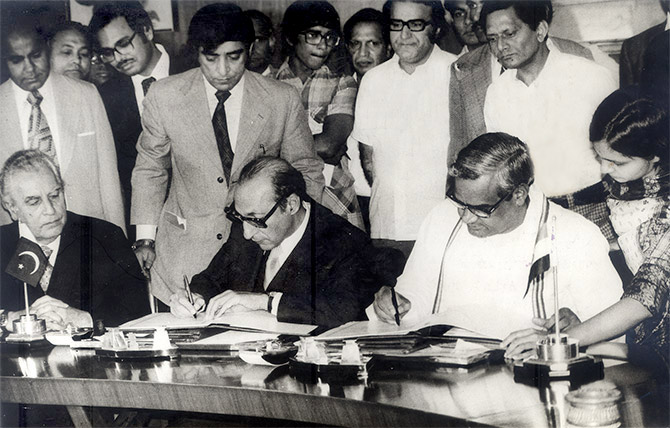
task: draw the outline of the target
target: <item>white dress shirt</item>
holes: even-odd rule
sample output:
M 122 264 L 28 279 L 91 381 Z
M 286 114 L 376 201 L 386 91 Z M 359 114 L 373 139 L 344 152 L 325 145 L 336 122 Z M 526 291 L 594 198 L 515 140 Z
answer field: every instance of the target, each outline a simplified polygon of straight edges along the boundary
M 149 75 L 144 75 L 138 74 L 130 77 L 133 84 L 136 101 L 141 116 L 143 112 L 144 91 L 141 83 L 148 78 L 152 77 L 158 80 L 169 76 L 170 60 L 168 53 L 163 46 L 159 44 L 154 44 L 161 53 L 159 60 L 152 71 Z
M 266 267 L 264 279 L 264 287 L 266 290 L 272 280 L 288 258 L 304 235 L 310 218 L 311 206 L 309 203 L 303 201 L 303 207 L 305 210 L 305 215 L 300 225 L 291 235 L 286 238 L 276 247 L 271 250 L 266 263 Z M 283 293 L 279 292 L 272 292 L 273 297 L 272 306 L 272 313 L 277 316 L 279 302 Z
M 38 90 L 43 99 L 40 106 L 45 117 L 46 117 L 53 140 L 57 158 L 60 159 L 59 155 L 61 152 L 59 129 L 58 113 L 53 93 L 51 79 L 47 78 L 46 82 Z M 32 106 L 27 99 L 29 92 L 23 90 L 12 81 L 12 85 L 15 97 L 22 135 L 24 148 L 29 150 L 28 135 L 28 131 L 30 124 L 30 117 Z
M 45 245 L 38 243 L 34 235 L 27 225 L 19 221 L 19 236 L 25 238 L 41 247 L 45 246 L 49 248 L 52 252 L 48 259 L 49 263 L 54 267 L 56 260 L 61 239 L 60 235 L 50 243 Z

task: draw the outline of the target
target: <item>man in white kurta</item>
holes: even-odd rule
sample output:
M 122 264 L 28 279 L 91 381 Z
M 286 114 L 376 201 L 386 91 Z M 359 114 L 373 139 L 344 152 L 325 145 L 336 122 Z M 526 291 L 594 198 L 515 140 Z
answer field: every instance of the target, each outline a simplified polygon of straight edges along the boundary
M 456 56 L 442 51 L 434 45 L 430 33 L 436 31 L 431 22 L 431 8 L 423 4 L 398 2 L 391 5 L 391 22 L 400 22 L 403 28 L 391 32 L 391 43 L 396 53 L 393 58 L 367 72 L 361 82 L 357 98 L 354 126 L 351 137 L 362 144 L 363 168 L 366 168 L 367 154 L 371 149 L 373 177 L 370 211 L 371 238 L 395 241 L 415 241 L 422 220 L 432 208 L 444 199 L 447 172 L 445 167 L 449 138 L 449 68 Z M 428 21 L 423 31 L 410 31 L 406 23 L 412 20 Z
M 479 218 L 468 209 L 459 208 L 452 200 L 445 200 L 432 210 L 423 222 L 413 251 L 395 288 L 399 301 L 403 324 L 412 325 L 436 312 L 452 313 L 451 323 L 493 337 L 504 338 L 512 332 L 533 327 L 533 291 L 527 292 L 529 273 L 534 257 L 541 216 L 547 200 L 536 186 L 527 187 L 533 176 L 507 186 L 513 190 L 505 190 L 497 183 L 495 167 L 476 178 L 453 178 L 453 188 L 448 196 L 472 207 L 495 207 L 489 218 Z M 555 216 L 555 233 L 553 265 L 558 265 L 559 304 L 561 308 L 568 308 L 581 320 L 586 320 L 618 300 L 622 292 L 621 282 L 608 256 L 608 244 L 595 225 L 577 214 L 552 203 L 548 203 L 548 226 Z M 519 141 L 505 134 L 484 134 L 460 152 L 455 168 L 477 159 L 482 153 L 495 152 L 497 135 Z M 549 316 L 553 315 L 554 296 L 551 274 L 547 272 L 540 301 Z M 375 304 L 366 310 L 370 319 L 394 320 L 379 312 L 386 286 L 376 296 Z M 510 155 L 502 155 L 503 160 L 519 154 L 509 149 Z M 438 293 L 440 278 L 442 291 Z M 467 163 L 462 157 L 470 157 Z

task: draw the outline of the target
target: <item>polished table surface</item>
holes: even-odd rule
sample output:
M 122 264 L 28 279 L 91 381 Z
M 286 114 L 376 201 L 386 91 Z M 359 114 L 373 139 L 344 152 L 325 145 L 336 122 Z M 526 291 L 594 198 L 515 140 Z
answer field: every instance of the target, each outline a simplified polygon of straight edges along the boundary
M 342 426 L 459 426 L 480 424 L 517 427 L 567 426 L 564 396 L 571 387 L 565 382 L 554 383 L 550 390 L 514 383 L 512 367 L 504 364 L 481 366 L 468 371 L 450 369 L 428 370 L 372 370 L 367 379 L 347 385 L 299 381 L 290 375 L 286 366 L 274 367 L 249 365 L 230 353 L 204 355 L 184 354 L 177 360 L 152 362 L 122 362 L 95 356 L 93 351 L 77 351 L 61 346 L 21 355 L 4 352 L 0 358 L 0 394 L 2 402 L 65 405 L 70 410 L 83 406 L 166 410 L 260 417 Z M 623 394 L 620 409 L 622 426 L 669 426 L 667 395 L 660 394 L 650 374 L 628 363 L 605 369 L 605 379 L 615 384 Z

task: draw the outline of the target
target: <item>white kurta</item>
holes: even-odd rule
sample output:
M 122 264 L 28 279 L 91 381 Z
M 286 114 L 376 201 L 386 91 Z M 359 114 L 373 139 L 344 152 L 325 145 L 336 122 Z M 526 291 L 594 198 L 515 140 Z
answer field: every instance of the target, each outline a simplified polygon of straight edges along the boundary
M 488 132 L 504 132 L 517 137 L 528 145 L 535 168 L 535 182 L 547 196 L 559 196 L 575 192 L 598 182 L 601 178 L 599 166 L 589 139 L 589 127 L 594 112 L 603 99 L 618 87 L 608 70 L 592 61 L 552 49 L 544 66 L 536 80 L 528 86 L 516 78 L 517 70 L 508 70 L 492 83 L 487 92 L 484 113 Z
M 461 326 L 489 336 L 503 338 L 513 331 L 531 327 L 533 314 L 530 291 L 524 299 L 542 207 L 542 194 L 533 187 L 530 194 L 531 201 L 522 225 L 507 233 L 484 238 L 472 237 L 464 223 L 446 254 L 443 275 L 443 290 L 440 312 L 464 313 L 454 320 Z M 549 216 L 556 216 L 556 248 L 559 270 L 559 306 L 571 308 L 581 320 L 586 320 L 619 300 L 622 293 L 621 282 L 608 256 L 609 245 L 597 227 L 581 216 L 551 203 Z M 449 201 L 445 201 L 429 213 L 423 224 L 416 243 L 403 273 L 398 280 L 396 291 L 411 301 L 411 310 L 402 320 L 414 324 L 431 314 L 436 294 L 441 262 L 447 241 L 459 218 L 457 208 Z M 546 275 L 543 295 L 547 314 L 553 315 L 553 287 L 550 275 Z M 376 318 L 371 306 L 367 312 L 371 319 Z
M 444 199 L 447 174 L 447 152 L 449 141 L 449 95 L 450 65 L 457 57 L 434 47 L 429 59 L 410 75 L 400 68 L 398 55 L 367 72 L 361 82 L 357 98 L 354 127 L 350 137 L 374 148 L 373 159 L 375 178 L 372 188 L 370 210 L 371 232 L 372 238 L 399 240 L 415 240 L 422 221 L 431 209 Z

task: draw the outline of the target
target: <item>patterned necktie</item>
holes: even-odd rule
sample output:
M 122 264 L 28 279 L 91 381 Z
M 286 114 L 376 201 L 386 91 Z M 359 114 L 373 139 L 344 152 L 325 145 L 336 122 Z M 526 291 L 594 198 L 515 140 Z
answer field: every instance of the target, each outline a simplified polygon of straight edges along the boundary
M 154 77 L 151 77 L 144 79 L 141 83 L 144 95 L 145 97 L 149 89 L 153 82 L 157 81 L 156 80 Z
M 35 90 L 28 94 L 27 100 L 32 105 L 31 113 L 29 119 L 28 140 L 28 144 L 31 149 L 37 149 L 48 155 L 57 164 L 55 147 L 52 135 L 46 118 L 40 106 L 43 99 L 39 91 Z
M 41 278 L 39 283 L 44 292 L 46 292 L 48 288 L 51 276 L 52 276 L 53 268 L 52 264 L 49 262 L 47 262 L 47 266 L 42 277 Z M 43 252 L 48 260 L 53 251 L 52 249 L 46 246 L 41 246 Z
M 231 95 L 229 91 L 222 91 L 220 90 L 216 92 L 216 96 L 219 101 L 212 118 L 212 122 L 215 135 L 224 173 L 226 179 L 230 184 L 230 177 L 234 154 L 231 145 L 227 127 L 224 103 Z

